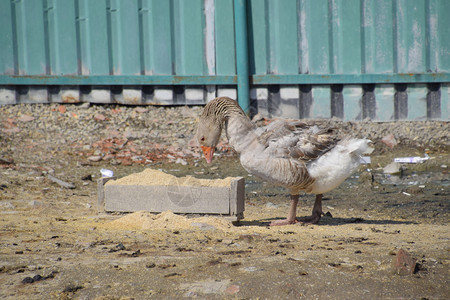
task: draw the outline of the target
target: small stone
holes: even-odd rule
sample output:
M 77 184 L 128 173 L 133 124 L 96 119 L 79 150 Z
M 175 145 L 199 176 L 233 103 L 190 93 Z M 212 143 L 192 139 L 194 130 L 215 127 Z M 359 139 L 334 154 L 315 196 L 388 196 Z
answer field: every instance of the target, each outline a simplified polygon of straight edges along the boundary
M 339 263 L 329 263 L 327 264 L 331 267 L 333 267 L 337 268 L 341 266 L 341 264 Z
M 237 285 L 231 285 L 226 288 L 225 293 L 232 295 L 238 293 L 240 291 L 240 287 Z
M 47 174 L 47 178 L 52 181 L 56 183 L 61 186 L 61 187 L 70 189 L 74 189 L 76 188 L 74 184 L 72 183 L 61 180 L 49 174 Z
M 398 144 L 393 134 L 389 134 L 385 136 L 381 139 L 381 142 L 388 146 L 388 147 L 392 149 Z
M 152 262 L 153 263 L 148 263 L 146 264 L 146 268 L 155 268 L 156 266 L 156 264 Z
M 62 114 L 66 113 L 67 110 L 65 106 L 64 105 L 60 105 L 58 108 L 58 111 Z
M 35 282 L 34 281 L 32 277 L 25 277 L 22 281 L 22 283 L 26 284 L 31 283 Z
M 106 120 L 106 117 L 102 114 L 96 114 L 94 117 L 94 119 L 98 121 L 102 121 Z
M 106 135 L 108 138 L 112 138 L 117 137 L 121 134 L 120 133 L 118 130 L 111 130 L 107 132 Z
M 405 250 L 404 249 L 400 249 L 395 257 L 392 262 L 392 267 L 395 275 L 396 274 L 402 276 L 412 274 L 415 272 L 416 268 L 416 259 L 412 258 L 410 254 Z
M 411 186 L 407 188 L 406 187 L 406 192 L 410 194 L 415 195 L 423 193 L 423 188 L 422 188 L 418 186 Z
M 88 102 L 86 102 L 78 106 L 80 109 L 88 109 L 90 107 L 90 103 Z
M 267 202 L 265 206 L 267 207 L 265 208 L 277 208 L 280 206 L 278 205 L 277 205 L 271 202 Z
M 0 202 L 0 206 L 1 204 L 4 208 L 9 209 L 13 209 L 16 207 L 10 202 Z M 1 191 L 1 187 L 0 189 Z
M 106 154 L 103 158 L 103 160 L 107 161 L 110 160 L 114 159 L 116 157 L 112 154 Z
M 43 205 L 43 203 L 39 201 L 35 200 L 31 200 L 29 203 L 30 206 L 34 207 L 38 207 Z
M 251 242 L 262 240 L 262 237 L 258 234 L 244 234 L 239 236 L 239 240 L 242 241 L 249 243 L 253 243 Z
M 121 243 L 118 243 L 120 244 L 116 245 L 117 250 L 121 251 L 122 250 L 126 250 L 125 246 Z
M 22 115 L 18 120 L 22 122 L 29 122 L 34 120 L 35 118 L 31 116 L 27 115 Z
M 298 274 L 302 276 L 304 276 L 308 275 L 308 272 L 304 271 L 300 271 Z
M 206 223 L 198 222 L 195 222 L 191 223 L 191 226 L 196 227 L 202 230 L 214 230 L 217 228 L 212 225 Z
M 167 278 L 169 277 L 180 276 L 181 276 L 181 274 L 174 272 L 172 273 L 170 273 L 163 276 Z
M 222 264 L 222 258 L 219 257 L 219 258 L 211 260 L 207 262 L 207 265 L 211 266 L 220 264 L 221 262 Z
M 63 293 L 74 293 L 79 290 L 84 288 L 83 286 L 75 285 L 70 285 L 65 288 L 64 287 Z
M 328 211 L 327 214 L 326 212 L 324 216 L 326 217 L 333 218 L 332 214 Z
M 174 162 L 180 164 L 184 166 L 188 164 L 189 163 L 185 160 L 181 158 L 176 158 L 178 159 Z
M 256 267 L 250 266 L 252 267 L 246 267 L 242 268 L 244 271 L 249 272 L 254 272 L 258 270 L 258 268 Z
M 97 162 L 101 160 L 102 158 L 103 157 L 99 155 L 96 155 L 88 157 L 88 160 L 93 162 Z
M 11 134 L 20 132 L 20 129 L 18 127 L 15 126 L 13 127 L 8 128 L 6 129 L 1 130 L 6 133 Z
M 143 107 L 136 107 L 134 110 L 139 113 L 144 113 L 148 112 L 148 109 Z
M 93 181 L 92 176 L 91 174 L 88 174 L 83 176 L 82 175 L 81 180 L 88 181 L 86 180 L 90 181 Z
M 392 162 L 383 168 L 383 172 L 386 174 L 395 174 L 400 173 L 400 164 L 396 162 Z

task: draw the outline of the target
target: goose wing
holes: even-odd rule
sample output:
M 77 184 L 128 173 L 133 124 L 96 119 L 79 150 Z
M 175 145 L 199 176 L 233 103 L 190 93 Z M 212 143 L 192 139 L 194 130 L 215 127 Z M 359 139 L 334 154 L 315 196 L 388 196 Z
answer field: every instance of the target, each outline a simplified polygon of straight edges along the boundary
M 276 120 L 265 127 L 259 129 L 257 141 L 265 147 L 265 151 L 269 152 L 272 156 L 282 158 L 289 158 L 304 162 L 307 162 L 316 159 L 334 147 L 339 140 L 336 135 L 334 128 L 319 128 L 317 125 L 309 124 L 299 121 Z

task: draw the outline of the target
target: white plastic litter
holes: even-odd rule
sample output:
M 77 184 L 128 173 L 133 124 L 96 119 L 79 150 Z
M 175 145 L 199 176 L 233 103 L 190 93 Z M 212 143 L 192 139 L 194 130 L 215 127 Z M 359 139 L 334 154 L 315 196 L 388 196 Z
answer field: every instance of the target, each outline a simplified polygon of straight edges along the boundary
M 105 169 L 101 169 L 100 171 L 102 175 L 102 177 L 113 177 L 114 175 L 113 171 L 111 170 Z
M 424 156 L 426 157 L 404 157 L 394 158 L 394 162 L 401 163 L 422 163 L 430 158 L 425 152 Z

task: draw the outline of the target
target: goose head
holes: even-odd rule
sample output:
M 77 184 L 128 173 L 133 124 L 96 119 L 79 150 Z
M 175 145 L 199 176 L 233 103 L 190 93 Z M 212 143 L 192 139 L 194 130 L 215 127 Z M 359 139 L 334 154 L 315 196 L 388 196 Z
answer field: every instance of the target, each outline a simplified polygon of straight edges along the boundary
M 207 163 L 211 163 L 212 161 L 215 148 L 219 141 L 222 129 L 222 125 L 219 121 L 212 118 L 204 118 L 200 117 L 197 129 L 197 139 L 206 159 Z
M 242 116 L 243 118 L 247 118 L 244 112 L 235 100 L 227 97 L 217 97 L 206 104 L 206 105 L 199 119 L 197 130 L 197 140 L 205 156 L 207 162 L 211 164 L 215 148 L 219 141 L 223 127 L 225 127 L 225 131 L 227 131 L 228 123 L 231 117 L 236 116 Z

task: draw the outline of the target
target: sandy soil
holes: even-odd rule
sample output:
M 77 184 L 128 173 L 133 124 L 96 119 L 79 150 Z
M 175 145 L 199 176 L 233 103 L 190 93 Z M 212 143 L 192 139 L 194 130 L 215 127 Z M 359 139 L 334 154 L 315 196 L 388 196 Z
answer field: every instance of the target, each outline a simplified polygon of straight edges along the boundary
M 265 184 L 247 174 L 245 219 L 236 226 L 217 216 L 181 216 L 166 212 L 159 214 L 140 212 L 129 214 L 98 214 L 96 210 L 96 183 L 89 181 L 75 181 L 76 189 L 65 189 L 45 178 L 38 166 L 24 166 L 17 168 L 4 168 L 1 174 L 8 176 L 8 186 L 2 188 L 0 224 L 0 297 L 19 299 L 155 299 L 198 298 L 219 299 L 228 298 L 251 299 L 370 299 L 444 299 L 449 293 L 449 193 L 446 169 L 442 166 L 449 157 L 444 153 L 433 153 L 425 171 L 413 172 L 415 168 L 423 169 L 425 165 L 411 165 L 405 175 L 394 184 L 382 184 L 382 174 L 374 172 L 375 182 L 363 168 L 358 178 L 352 178 L 325 197 L 324 207 L 332 216 L 323 217 L 319 225 L 268 227 L 270 220 L 284 217 L 287 211 L 288 197 L 283 190 Z M 223 158 L 208 166 L 202 162 L 185 166 L 161 163 L 155 166 L 176 175 L 192 174 L 196 169 L 198 176 L 219 178 L 225 175 L 245 174 L 237 160 Z M 415 274 L 400 276 L 393 273 L 392 262 L 400 248 L 406 250 L 418 261 Z M 101 164 L 88 166 L 71 166 L 79 179 L 84 174 L 98 174 Z M 305 196 L 298 213 L 307 216 L 312 208 L 313 196 Z M 142 170 L 143 166 L 127 167 L 117 166 L 114 171 L 120 176 Z M 372 162 L 383 164 L 390 157 L 374 156 Z

